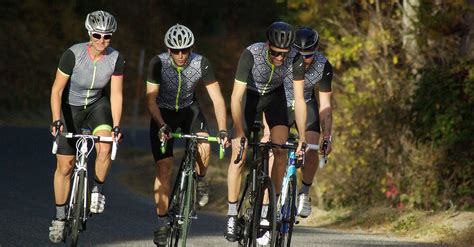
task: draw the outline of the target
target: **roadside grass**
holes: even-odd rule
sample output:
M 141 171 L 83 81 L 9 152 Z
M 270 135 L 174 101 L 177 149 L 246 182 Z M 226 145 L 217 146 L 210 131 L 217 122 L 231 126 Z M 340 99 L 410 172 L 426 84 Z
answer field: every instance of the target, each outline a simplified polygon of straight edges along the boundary
M 474 246 L 474 212 L 453 210 L 441 211 L 426 211 L 407 209 L 402 210 L 381 206 L 373 206 L 365 208 L 344 208 L 325 210 L 313 203 L 313 213 L 307 219 L 299 219 L 299 225 L 322 227 L 354 232 L 361 232 L 375 234 L 387 234 L 416 241 L 437 243 L 449 246 Z M 119 158 L 124 165 L 124 172 L 120 174 L 120 179 L 128 188 L 153 200 L 153 186 L 155 174 L 155 166 L 151 152 L 147 151 L 130 149 L 121 149 Z M 213 153 L 210 160 L 210 167 L 206 176 L 206 180 L 209 185 L 210 202 L 203 210 L 225 214 L 227 210 L 227 169 L 229 162 L 229 154 L 221 161 Z M 173 179 L 185 150 L 179 149 L 175 151 L 175 162 Z

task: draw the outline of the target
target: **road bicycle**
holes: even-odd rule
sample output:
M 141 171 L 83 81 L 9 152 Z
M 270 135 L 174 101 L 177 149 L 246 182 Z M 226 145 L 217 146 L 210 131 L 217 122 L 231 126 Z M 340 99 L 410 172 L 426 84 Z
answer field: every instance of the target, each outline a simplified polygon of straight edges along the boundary
M 255 122 L 251 132 L 253 135 L 253 142 L 248 144 L 253 148 L 253 159 L 251 163 L 251 170 L 247 175 L 245 180 L 243 192 L 238 204 L 238 221 L 240 232 L 238 242 L 239 246 L 259 246 L 261 243 L 257 240 L 263 237 L 269 239 L 265 245 L 274 246 L 276 233 L 276 198 L 274 186 L 269 176 L 269 152 L 275 145 L 270 142 L 258 142 L 258 134 L 262 126 L 260 122 Z M 243 150 L 246 140 L 242 137 L 240 150 L 236 160 L 233 163 L 238 164 L 242 158 Z M 267 194 L 268 200 L 268 206 L 266 212 L 266 216 L 262 218 L 262 211 L 265 194 Z M 258 157 L 259 152 L 261 157 Z
M 218 142 L 218 137 L 207 136 L 192 134 L 171 133 L 171 137 L 177 139 L 187 139 L 187 144 L 185 154 L 181 163 L 171 195 L 169 205 L 169 213 L 172 217 L 172 220 L 170 224 L 171 228 L 168 238 L 168 242 L 167 246 L 174 247 L 179 246 L 186 247 L 186 242 L 190 227 L 191 220 L 198 219 L 195 212 L 196 194 L 196 172 L 195 167 L 197 154 L 198 150 L 197 146 L 199 141 Z M 219 144 L 219 158 L 222 159 L 224 154 L 224 147 Z M 166 142 L 162 142 L 161 150 L 164 154 L 166 147 Z
M 291 246 L 291 242 L 293 227 L 296 222 L 296 216 L 297 186 L 297 178 L 296 173 L 297 169 L 303 166 L 305 161 L 304 152 L 301 161 L 298 161 L 296 153 L 297 145 L 296 138 L 293 134 L 285 144 L 279 145 L 282 148 L 288 149 L 288 160 L 286 169 L 282 184 L 282 189 L 277 204 L 277 213 L 278 231 L 276 241 L 276 246 Z M 311 150 L 319 150 L 319 145 L 311 144 L 305 144 L 307 146 L 302 148 L 306 150 L 306 147 Z
M 87 165 L 88 157 L 94 148 L 94 143 L 101 142 L 112 143 L 111 159 L 115 160 L 118 144 L 118 140 L 113 137 L 95 136 L 91 134 L 90 130 L 83 129 L 82 134 L 66 133 L 59 133 L 67 138 L 77 139 L 76 144 L 76 158 L 74 171 L 71 178 L 72 182 L 72 187 L 69 198 L 68 208 L 66 214 L 66 228 L 64 242 L 70 235 L 70 246 L 77 246 L 79 233 L 86 230 L 86 223 L 90 214 L 88 204 L 90 197 L 90 192 L 88 188 L 88 174 Z M 58 146 L 58 133 L 55 137 L 53 144 L 52 153 L 56 154 Z

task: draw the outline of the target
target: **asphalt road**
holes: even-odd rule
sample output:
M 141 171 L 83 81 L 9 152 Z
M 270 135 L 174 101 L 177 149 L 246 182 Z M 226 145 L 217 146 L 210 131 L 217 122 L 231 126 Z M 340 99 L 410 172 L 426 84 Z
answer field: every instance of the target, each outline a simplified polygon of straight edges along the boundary
M 64 244 L 50 244 L 48 237 L 48 228 L 55 213 L 53 194 L 53 174 L 55 167 L 54 157 L 51 153 L 51 137 L 46 128 L 30 128 L 0 127 L 0 246 L 63 246 Z M 152 240 L 152 234 L 155 229 L 155 216 L 153 202 L 148 198 L 132 193 L 123 185 L 118 182 L 118 174 L 126 171 L 126 164 L 114 163 L 111 173 L 104 188 L 107 199 L 106 209 L 103 214 L 90 218 L 87 225 L 87 230 L 80 235 L 80 246 L 154 246 Z M 356 234 L 321 228 L 308 228 L 296 227 L 293 239 L 294 246 L 437 246 L 406 241 L 384 235 Z M 198 211 L 198 220 L 193 221 L 188 246 L 238 246 L 234 243 L 228 243 L 223 237 L 225 221 L 225 216 L 210 212 Z M 136 139 L 144 141 L 133 145 L 145 148 L 149 146 L 146 131 L 139 131 Z M 126 139 L 122 146 L 132 145 Z

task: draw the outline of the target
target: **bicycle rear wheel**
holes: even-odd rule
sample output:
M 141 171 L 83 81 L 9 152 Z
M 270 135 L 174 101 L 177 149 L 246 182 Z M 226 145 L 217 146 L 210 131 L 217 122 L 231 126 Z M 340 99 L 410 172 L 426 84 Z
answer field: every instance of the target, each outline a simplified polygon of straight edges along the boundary
M 82 217 L 84 214 L 84 195 L 85 175 L 85 171 L 78 171 L 78 176 L 75 180 L 74 191 L 72 191 L 72 199 L 71 208 L 70 213 L 71 211 L 71 217 L 69 217 L 68 224 L 70 228 L 71 239 L 70 246 L 77 246 L 78 241 L 78 237 L 80 229 L 83 223 L 82 221 Z
M 252 227 L 252 246 L 274 246 L 276 237 L 276 199 L 274 187 L 273 183 L 269 177 L 263 177 L 261 181 L 259 187 L 257 191 L 257 197 L 255 203 L 253 214 Z M 267 190 L 269 200 L 268 205 L 268 209 L 265 217 L 262 217 L 262 208 L 264 200 L 264 195 Z M 264 244 L 263 245 L 261 240 L 265 238 L 270 240 Z M 268 224 L 262 224 L 266 220 Z
M 253 210 L 252 206 L 255 200 L 254 200 L 252 191 L 251 174 L 247 174 L 245 181 L 245 184 L 243 192 L 239 201 L 238 212 L 238 226 L 240 230 L 238 240 L 238 245 L 248 247 L 246 246 L 251 246 L 252 241 L 251 240 L 251 229 L 253 217 Z
M 281 222 L 278 228 L 277 239 L 277 246 L 281 246 L 281 247 L 285 246 L 289 247 L 291 243 L 292 232 L 295 221 L 296 209 L 296 175 L 292 175 L 289 179 L 286 194 L 286 198 L 280 202 L 278 209 L 280 214 Z

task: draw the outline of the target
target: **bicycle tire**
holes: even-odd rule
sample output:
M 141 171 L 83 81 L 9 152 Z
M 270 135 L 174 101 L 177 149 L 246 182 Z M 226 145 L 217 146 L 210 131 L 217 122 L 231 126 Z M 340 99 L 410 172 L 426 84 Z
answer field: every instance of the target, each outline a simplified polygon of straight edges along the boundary
M 70 246 L 74 247 L 77 246 L 80 228 L 81 225 L 83 224 L 81 215 L 83 215 L 84 207 L 84 191 L 85 175 L 85 171 L 79 171 L 78 178 L 74 193 L 74 200 L 72 204 L 72 216 L 69 220 L 71 235 L 71 241 Z
M 179 240 L 179 246 L 184 247 L 186 246 L 186 242 L 190 227 L 191 217 L 192 210 L 191 209 L 193 201 L 194 194 L 193 191 L 195 188 L 195 183 L 193 174 L 189 171 L 185 180 L 187 180 L 186 183 L 186 187 L 184 195 L 184 201 L 182 213 L 183 221 L 181 228 Z
M 238 210 L 238 225 L 239 229 L 238 244 L 240 246 L 246 247 L 250 246 L 251 242 L 251 238 L 250 231 L 253 217 L 252 216 L 253 211 L 252 209 L 252 205 L 254 201 L 252 197 L 251 185 L 251 175 L 250 173 L 246 175 L 245 184 L 241 197 L 239 201 Z
M 252 226 L 252 246 L 263 246 L 259 245 L 257 239 L 263 235 L 267 231 L 269 231 L 270 239 L 269 245 L 264 246 L 274 246 L 276 237 L 276 199 L 274 186 L 269 176 L 261 178 L 260 184 L 257 188 L 257 195 L 256 199 L 253 213 Z M 265 219 L 267 219 L 269 223 L 269 226 L 262 227 L 260 224 L 262 218 L 261 216 L 264 197 L 266 189 L 268 192 L 268 197 L 269 201 L 267 213 Z
M 296 196 L 297 198 L 296 189 L 296 175 L 294 174 L 289 178 L 286 196 L 285 200 L 279 209 L 281 218 L 281 222 L 279 226 L 279 230 L 277 234 L 277 246 L 281 246 L 281 247 L 285 246 L 289 247 L 291 244 L 292 233 L 295 221 L 296 213 Z
M 171 198 L 169 205 L 169 210 L 173 217 L 172 218 L 170 233 L 168 237 L 168 246 L 173 247 L 177 247 L 180 234 L 179 235 L 180 229 L 179 219 L 176 216 L 181 214 L 183 212 L 180 212 L 182 202 L 183 192 L 180 187 L 179 185 L 179 181 L 181 181 L 181 177 L 182 171 L 181 167 L 180 167 L 174 186 L 172 193 Z

